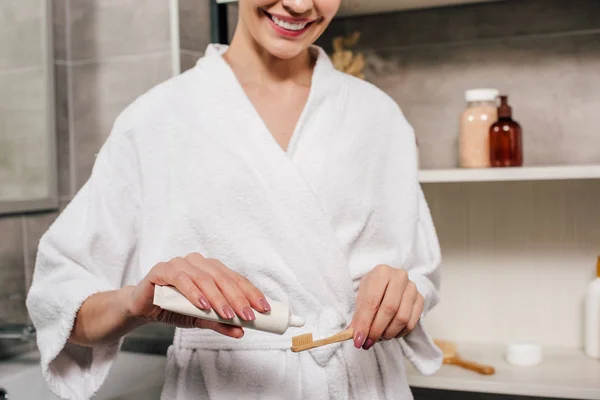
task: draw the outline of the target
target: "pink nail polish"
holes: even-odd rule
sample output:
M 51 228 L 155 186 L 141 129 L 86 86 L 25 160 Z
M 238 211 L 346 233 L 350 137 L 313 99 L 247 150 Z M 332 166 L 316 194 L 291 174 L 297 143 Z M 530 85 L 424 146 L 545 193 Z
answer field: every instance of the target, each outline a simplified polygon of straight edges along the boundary
M 364 334 L 361 332 L 359 332 L 356 336 L 354 342 L 355 347 L 357 348 L 361 348 L 364 342 L 365 338 Z
M 267 312 L 271 311 L 271 308 L 269 304 L 266 299 L 262 298 L 264 299 L 259 300 L 259 302 L 264 311 Z
M 245 319 L 249 321 L 254 321 L 256 318 L 254 313 L 250 307 L 249 306 L 245 306 L 242 311 Z
M 231 319 L 235 318 L 235 314 L 233 310 L 229 305 L 225 305 L 222 309 L 227 319 Z
M 363 344 L 363 348 L 364 350 L 368 350 L 376 343 L 371 339 L 367 339 L 364 345 Z
M 199 301 L 202 306 L 204 310 L 209 310 L 211 308 L 210 304 L 207 299 L 203 296 L 201 296 L 199 300 Z

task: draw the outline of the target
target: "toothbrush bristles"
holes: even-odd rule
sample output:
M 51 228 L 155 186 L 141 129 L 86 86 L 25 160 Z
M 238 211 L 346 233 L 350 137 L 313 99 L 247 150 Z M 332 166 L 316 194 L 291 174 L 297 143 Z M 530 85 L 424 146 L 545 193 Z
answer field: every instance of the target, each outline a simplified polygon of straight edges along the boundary
M 292 338 L 292 343 L 293 347 L 296 347 L 308 344 L 312 342 L 313 338 L 312 333 L 309 333 L 297 336 L 296 336 Z

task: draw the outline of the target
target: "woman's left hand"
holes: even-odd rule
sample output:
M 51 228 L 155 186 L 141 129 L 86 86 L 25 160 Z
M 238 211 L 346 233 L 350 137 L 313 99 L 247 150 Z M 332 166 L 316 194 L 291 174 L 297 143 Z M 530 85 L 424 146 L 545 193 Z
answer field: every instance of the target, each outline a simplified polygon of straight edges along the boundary
M 387 340 L 404 336 L 412 331 L 418 323 L 424 308 L 424 298 L 417 290 L 416 286 L 408 277 L 408 273 L 402 269 L 396 269 L 386 265 L 379 265 L 372 270 L 362 278 L 358 292 L 354 317 L 351 325 L 354 329 L 354 344 L 356 348 L 370 349 L 379 340 Z

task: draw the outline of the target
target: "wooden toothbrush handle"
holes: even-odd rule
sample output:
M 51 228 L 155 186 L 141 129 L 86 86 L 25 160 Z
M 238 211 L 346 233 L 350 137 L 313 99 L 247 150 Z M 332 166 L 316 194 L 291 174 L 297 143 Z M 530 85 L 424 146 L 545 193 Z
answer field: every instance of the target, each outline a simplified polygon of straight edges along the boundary
M 483 375 L 491 375 L 495 373 L 495 369 L 493 367 L 481 364 L 471 361 L 464 360 L 456 357 L 453 361 L 453 364 L 472 371 L 477 372 Z
M 349 328 L 345 330 L 332 336 L 315 342 L 316 347 L 320 347 L 321 346 L 340 342 L 348 340 L 352 338 L 354 332 L 353 328 Z
M 353 327 L 349 328 L 339 334 L 340 336 L 340 341 L 344 341 L 353 338 L 354 331 Z

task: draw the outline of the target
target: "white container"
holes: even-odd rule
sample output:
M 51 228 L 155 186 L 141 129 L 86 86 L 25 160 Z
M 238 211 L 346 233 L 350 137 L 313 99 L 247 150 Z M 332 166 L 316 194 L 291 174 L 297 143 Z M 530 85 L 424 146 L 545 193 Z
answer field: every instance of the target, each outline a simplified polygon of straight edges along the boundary
M 495 123 L 498 118 L 497 105 L 497 98 L 500 92 L 496 89 L 473 89 L 465 91 L 465 98 L 467 105 L 460 118 L 459 151 L 459 163 L 462 168 L 486 168 L 491 166 L 490 158 L 489 139 L 489 132 L 491 125 Z
M 538 343 L 524 342 L 517 342 L 515 343 L 511 343 L 507 346 L 506 353 L 506 359 L 511 365 L 520 366 L 533 366 L 539 364 L 542 360 L 542 348 Z
M 267 299 L 271 307 L 271 311 L 264 313 L 257 312 L 255 321 L 250 321 L 242 320 L 237 316 L 230 320 L 221 318 L 213 309 L 207 310 L 199 309 L 174 287 L 168 286 L 155 286 L 153 304 L 158 306 L 165 310 L 184 315 L 206 320 L 218 322 L 222 323 L 281 335 L 290 327 L 300 327 L 304 326 L 304 318 L 292 314 L 290 309 L 287 304 Z
M 596 359 L 600 359 L 600 256 L 597 263 L 597 277 L 589 283 L 587 289 L 585 297 L 584 325 L 584 350 L 587 356 Z

